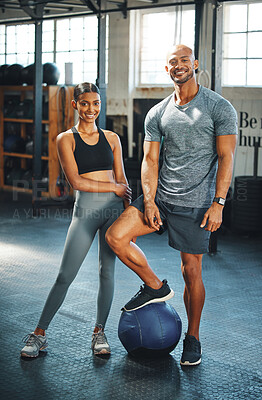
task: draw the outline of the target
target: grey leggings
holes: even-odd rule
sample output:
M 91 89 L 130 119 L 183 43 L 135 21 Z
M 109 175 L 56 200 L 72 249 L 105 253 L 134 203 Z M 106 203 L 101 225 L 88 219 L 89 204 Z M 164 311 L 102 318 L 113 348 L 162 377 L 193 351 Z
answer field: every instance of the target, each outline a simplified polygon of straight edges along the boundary
M 115 255 L 105 241 L 105 234 L 110 225 L 116 220 L 123 210 L 123 200 L 112 192 L 106 193 L 77 192 L 72 219 L 67 235 L 60 270 L 54 285 L 51 290 L 47 299 L 38 324 L 39 328 L 46 330 L 55 314 L 62 304 L 70 285 L 76 276 L 81 266 L 92 243 L 97 231 L 99 236 L 99 287 L 97 301 L 97 312 L 96 325 L 104 327 L 109 313 L 113 297 L 114 289 L 114 279 Z

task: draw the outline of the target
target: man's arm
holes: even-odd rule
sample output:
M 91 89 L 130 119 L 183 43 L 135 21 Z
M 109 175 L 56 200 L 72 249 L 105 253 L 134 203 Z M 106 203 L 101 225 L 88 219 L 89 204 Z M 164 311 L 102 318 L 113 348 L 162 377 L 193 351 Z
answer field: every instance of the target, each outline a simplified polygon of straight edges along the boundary
M 218 157 L 218 167 L 216 181 L 216 190 L 215 197 L 219 197 L 226 198 L 227 193 L 231 182 L 233 169 L 233 164 L 234 156 L 237 140 L 237 135 L 222 135 L 216 137 L 216 145 Z M 220 226 L 222 222 L 222 216 L 223 206 L 215 202 L 213 202 L 211 206 L 207 211 L 204 216 L 204 218 L 200 226 L 201 228 L 205 227 L 205 230 L 213 232 L 217 230 Z
M 159 156 L 160 146 L 160 142 L 152 141 L 144 141 L 144 155 L 142 163 L 141 172 L 141 176 L 142 186 L 144 197 L 144 204 L 145 208 L 144 217 L 146 224 L 151 228 L 158 230 L 162 224 L 158 208 L 155 203 L 155 198 L 158 182 Z

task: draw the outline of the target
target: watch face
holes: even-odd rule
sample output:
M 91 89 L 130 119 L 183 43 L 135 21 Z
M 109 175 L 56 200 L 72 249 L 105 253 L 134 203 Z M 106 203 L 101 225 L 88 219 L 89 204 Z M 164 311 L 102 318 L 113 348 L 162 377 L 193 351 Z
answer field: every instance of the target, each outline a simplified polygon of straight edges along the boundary
M 216 198 L 214 198 L 214 202 L 215 200 L 218 204 L 222 205 L 225 205 L 225 199 L 224 199 L 220 197 Z
M 224 205 L 225 204 L 225 200 L 222 198 L 218 198 L 218 203 L 222 205 Z

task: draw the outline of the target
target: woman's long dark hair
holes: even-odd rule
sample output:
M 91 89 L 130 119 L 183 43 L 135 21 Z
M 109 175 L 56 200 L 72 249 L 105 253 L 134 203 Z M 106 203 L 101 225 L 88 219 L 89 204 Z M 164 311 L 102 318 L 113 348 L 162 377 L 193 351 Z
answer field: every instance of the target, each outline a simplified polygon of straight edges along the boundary
M 99 89 L 96 85 L 92 83 L 84 82 L 85 83 L 81 83 L 75 86 L 74 91 L 74 101 L 77 102 L 79 96 L 84 93 L 91 93 L 89 92 L 98 93 L 100 96 L 100 92 Z

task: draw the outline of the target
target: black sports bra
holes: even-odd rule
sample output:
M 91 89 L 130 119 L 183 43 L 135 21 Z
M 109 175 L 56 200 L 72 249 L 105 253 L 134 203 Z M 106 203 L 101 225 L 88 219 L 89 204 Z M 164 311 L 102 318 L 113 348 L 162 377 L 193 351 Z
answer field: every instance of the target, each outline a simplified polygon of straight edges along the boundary
M 112 170 L 114 158 L 113 153 L 111 147 L 106 138 L 102 130 L 98 127 L 99 137 L 98 142 L 94 145 L 89 145 L 82 140 L 79 133 L 75 127 L 72 127 L 72 131 L 74 135 L 75 145 L 74 155 L 78 168 L 79 174 L 83 174 L 89 172 L 104 170 Z

